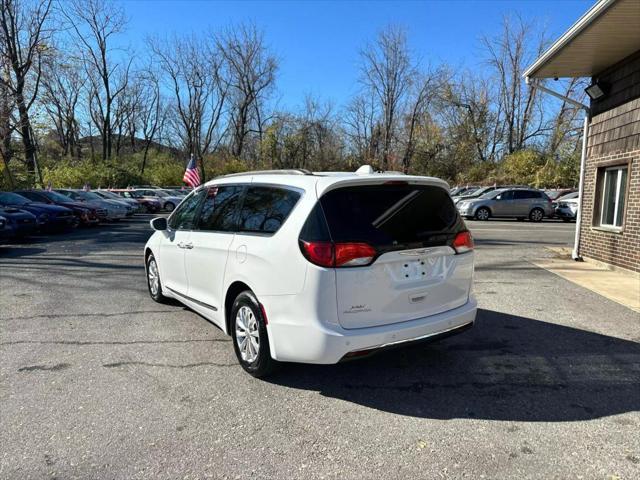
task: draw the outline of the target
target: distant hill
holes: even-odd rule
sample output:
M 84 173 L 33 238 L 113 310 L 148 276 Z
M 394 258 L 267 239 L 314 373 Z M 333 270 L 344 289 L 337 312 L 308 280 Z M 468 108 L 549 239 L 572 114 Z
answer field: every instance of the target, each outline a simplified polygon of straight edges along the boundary
M 113 154 L 115 154 L 118 142 L 120 139 L 120 154 L 129 154 L 143 151 L 145 143 L 144 140 L 136 137 L 131 142 L 131 137 L 127 136 L 120 136 L 114 135 L 113 137 L 112 144 Z M 102 139 L 98 136 L 88 136 L 80 139 L 78 142 L 82 149 L 86 149 L 89 150 L 93 141 L 93 148 L 98 152 L 102 149 Z M 181 156 L 182 152 L 178 149 L 153 141 L 150 143 L 150 149 L 169 154 L 173 156 Z

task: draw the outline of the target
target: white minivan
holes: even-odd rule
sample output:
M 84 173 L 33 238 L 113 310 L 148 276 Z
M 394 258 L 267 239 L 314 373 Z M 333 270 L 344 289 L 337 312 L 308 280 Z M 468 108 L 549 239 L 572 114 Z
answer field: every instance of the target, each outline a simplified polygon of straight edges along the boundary
M 459 333 L 475 323 L 477 304 L 472 292 L 474 268 L 473 240 L 452 202 L 446 182 L 436 178 L 367 171 L 352 173 L 313 173 L 299 170 L 255 172 L 229 175 L 212 180 L 189 194 L 168 218 L 155 218 L 150 223 L 155 232 L 145 246 L 145 264 L 150 295 L 157 302 L 171 296 L 207 318 L 233 338 L 234 350 L 242 367 L 256 378 L 270 373 L 277 362 L 336 363 L 344 359 L 367 355 L 387 347 Z

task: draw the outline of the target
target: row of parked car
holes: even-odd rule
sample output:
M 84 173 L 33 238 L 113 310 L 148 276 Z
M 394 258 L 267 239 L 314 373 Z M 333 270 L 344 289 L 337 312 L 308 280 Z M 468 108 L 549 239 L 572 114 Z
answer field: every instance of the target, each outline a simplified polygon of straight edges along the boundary
M 574 189 L 541 190 L 525 186 L 514 185 L 504 186 L 492 185 L 494 186 L 476 186 L 456 187 L 451 189 L 450 194 L 461 216 L 471 219 L 482 220 L 488 220 L 493 217 L 500 218 L 515 218 L 519 220 L 527 219 L 536 223 L 546 218 L 559 218 L 566 222 L 575 220 L 579 203 L 578 192 Z
M 179 188 L 171 189 L 150 186 L 141 188 L 84 190 L 85 189 L 49 189 L 45 190 L 33 189 L 18 190 L 11 192 L 0 192 L 0 241 L 29 236 L 37 232 L 48 233 L 61 231 L 83 226 L 91 226 L 103 222 L 117 221 L 138 213 L 156 213 L 162 211 L 172 211 L 188 193 L 188 190 Z

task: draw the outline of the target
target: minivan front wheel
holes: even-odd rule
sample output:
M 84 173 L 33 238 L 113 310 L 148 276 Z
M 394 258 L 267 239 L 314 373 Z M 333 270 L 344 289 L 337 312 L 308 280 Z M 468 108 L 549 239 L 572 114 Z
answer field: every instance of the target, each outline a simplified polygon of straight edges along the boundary
M 544 211 L 539 208 L 535 208 L 530 212 L 529 217 L 530 221 L 535 222 L 539 222 L 543 220 L 544 216 Z
M 240 364 L 245 371 L 257 378 L 263 377 L 271 373 L 276 366 L 276 361 L 271 358 L 265 319 L 260 305 L 253 292 L 248 290 L 241 293 L 236 297 L 231 310 L 231 334 L 233 338 L 234 351 Z
M 160 279 L 158 266 L 153 254 L 149 254 L 147 261 L 147 281 L 149 293 L 153 300 L 159 303 L 164 303 L 167 299 L 162 292 L 162 287 Z
M 490 211 L 486 208 L 485 207 L 481 207 L 476 211 L 475 215 L 475 219 L 484 221 L 489 219 L 490 215 Z

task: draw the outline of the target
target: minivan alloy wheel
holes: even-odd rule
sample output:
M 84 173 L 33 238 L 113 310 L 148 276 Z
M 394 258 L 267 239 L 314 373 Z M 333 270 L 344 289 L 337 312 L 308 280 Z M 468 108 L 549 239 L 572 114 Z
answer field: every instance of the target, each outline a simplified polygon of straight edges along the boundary
M 250 363 L 255 361 L 259 354 L 260 346 L 259 328 L 258 323 L 251 308 L 243 306 L 237 311 L 235 324 L 236 328 L 236 340 L 241 356 L 243 360 Z
M 150 292 L 151 290 L 152 295 L 156 296 L 159 291 L 159 280 L 158 269 L 154 258 L 149 261 L 147 270 L 149 286 Z

